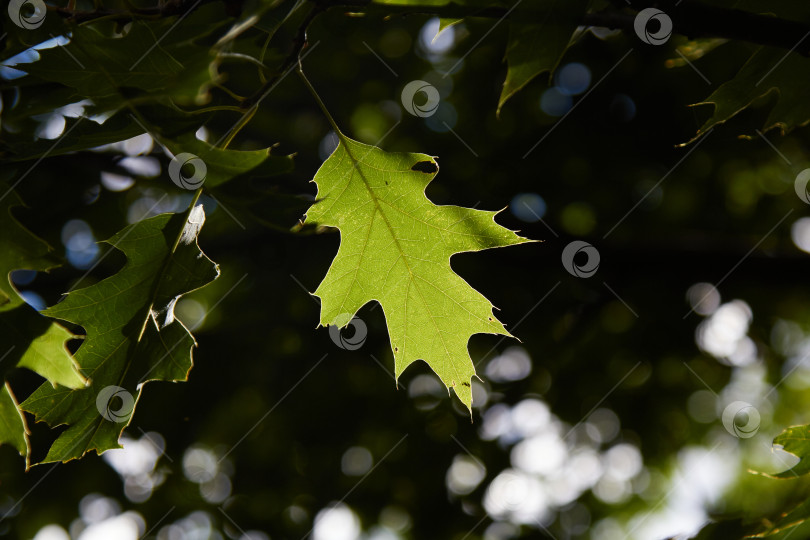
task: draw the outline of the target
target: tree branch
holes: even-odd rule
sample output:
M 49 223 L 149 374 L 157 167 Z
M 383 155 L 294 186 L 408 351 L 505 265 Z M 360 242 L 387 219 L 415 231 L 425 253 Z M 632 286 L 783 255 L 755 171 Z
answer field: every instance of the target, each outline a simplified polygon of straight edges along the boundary
M 196 0 L 170 0 L 157 6 L 141 8 L 133 7 L 122 10 L 114 10 L 96 9 L 91 11 L 87 10 L 78 11 L 69 7 L 60 7 L 48 6 L 48 10 L 55 12 L 64 18 L 76 23 L 82 23 L 102 18 L 119 21 L 129 21 L 135 19 L 152 19 L 181 14 L 192 8 L 199 7 Z M 200 5 L 215 0 L 201 0 Z
M 654 6 L 665 12 L 673 20 L 673 32 L 691 38 L 721 38 L 792 50 L 806 56 L 810 55 L 810 25 L 777 17 L 752 13 L 737 9 L 723 8 L 707 5 L 697 0 L 612 0 L 617 10 L 586 13 L 582 21 L 583 25 L 603 27 L 634 33 L 635 13 L 629 13 L 626 9 L 639 10 Z M 397 5 L 378 4 L 371 0 L 310 0 L 314 5 L 312 17 L 328 9 L 340 9 L 401 15 L 418 14 L 452 18 L 475 17 L 501 19 L 510 11 L 506 8 L 494 6 L 477 9 L 454 3 L 419 6 L 401 4 Z M 135 18 L 154 18 L 180 14 L 195 6 L 197 0 L 170 0 L 157 7 L 120 10 L 75 11 L 69 8 L 48 7 L 67 19 L 80 23 L 100 18 L 107 18 L 115 20 L 131 20 Z M 508 19 L 511 23 L 536 24 L 540 20 L 533 16 L 531 6 L 511 13 Z M 224 0 L 228 7 L 237 11 L 241 0 Z M 298 34 L 294 48 L 300 50 L 304 42 Z M 215 0 L 202 0 L 201 4 Z
M 757 14 L 740 10 L 714 7 L 695 0 L 668 0 L 654 3 L 673 20 L 673 32 L 691 38 L 722 38 L 793 50 L 807 57 L 810 53 L 810 36 L 810 25 L 777 17 Z M 502 19 L 508 14 L 508 8 L 492 7 L 472 10 L 468 7 L 452 3 L 440 6 L 421 6 L 376 4 L 371 0 L 340 0 L 328 3 L 330 8 L 356 9 L 366 12 L 376 11 L 387 14 L 420 14 L 451 18 L 476 17 Z M 605 27 L 635 33 L 634 26 L 635 14 L 619 9 L 585 14 L 582 25 Z M 531 7 L 511 13 L 508 18 L 509 22 L 530 24 L 539 22 L 537 18 L 533 18 Z M 632 9 L 639 10 L 651 6 L 653 2 L 636 2 L 628 4 Z
M 282 62 L 277 70 L 276 75 L 267 80 L 263 85 L 250 96 L 246 98 L 240 103 L 240 107 L 244 109 L 248 109 L 258 104 L 267 91 L 273 87 L 281 77 L 297 63 L 301 53 L 307 44 L 307 37 L 306 33 L 309 26 L 315 17 L 327 9 L 329 7 L 322 2 L 314 2 L 314 5 L 299 26 L 295 36 L 292 41 L 290 51 Z
M 692 39 L 703 38 L 722 38 L 793 50 L 805 56 L 810 54 L 810 34 L 810 25 L 772 16 L 756 14 L 736 9 L 729 9 L 710 6 L 694 0 L 683 0 L 679 2 L 669 1 L 658 3 L 659 8 L 673 20 L 673 32 Z M 586 15 L 584 23 L 590 26 L 600 26 L 634 32 L 633 23 L 636 16 L 618 12 L 600 12 Z M 638 10 L 649 6 L 649 2 L 644 3 L 631 1 L 631 7 Z

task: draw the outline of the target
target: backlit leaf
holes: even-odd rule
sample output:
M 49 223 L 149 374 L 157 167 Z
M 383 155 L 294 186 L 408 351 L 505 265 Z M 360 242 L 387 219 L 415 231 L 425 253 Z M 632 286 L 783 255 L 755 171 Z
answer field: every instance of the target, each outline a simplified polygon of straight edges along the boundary
M 397 377 L 415 360 L 424 360 L 469 409 L 472 403 L 471 382 L 475 370 L 467 349 L 469 338 L 476 333 L 510 335 L 492 313 L 492 304 L 452 270 L 449 260 L 453 254 L 521 243 L 528 241 L 493 221 L 496 213 L 453 206 L 435 206 L 423 192 L 439 170 L 434 157 L 412 153 L 391 153 L 352 140 L 341 134 L 338 147 L 323 164 L 315 176 L 320 201 L 307 211 L 306 223 L 336 227 L 341 231 L 341 244 L 328 272 L 314 294 L 322 299 L 320 324 L 345 326 L 362 306 L 374 299 L 381 304 L 388 326 Z

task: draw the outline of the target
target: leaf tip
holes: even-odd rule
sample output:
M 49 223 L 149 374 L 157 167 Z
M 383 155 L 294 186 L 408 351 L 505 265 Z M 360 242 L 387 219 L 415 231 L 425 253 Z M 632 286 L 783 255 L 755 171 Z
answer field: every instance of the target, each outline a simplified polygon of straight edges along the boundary
M 461 402 L 465 405 L 470 413 L 471 418 L 472 420 L 472 402 L 473 400 L 471 388 L 471 377 L 470 381 L 458 383 L 456 381 L 452 381 L 448 388 L 448 393 L 452 387 L 452 389 Z

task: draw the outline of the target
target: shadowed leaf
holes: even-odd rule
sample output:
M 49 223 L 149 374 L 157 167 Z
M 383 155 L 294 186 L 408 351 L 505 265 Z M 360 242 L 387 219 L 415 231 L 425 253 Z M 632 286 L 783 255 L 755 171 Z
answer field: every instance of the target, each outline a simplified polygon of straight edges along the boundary
M 712 128 L 727 121 L 748 107 L 757 100 L 766 96 L 773 96 L 775 102 L 763 127 L 765 131 L 777 127 L 784 133 L 810 122 L 810 102 L 807 98 L 807 89 L 810 84 L 810 59 L 793 52 L 787 54 L 782 50 L 769 47 L 762 47 L 750 58 L 734 78 L 724 83 L 703 101 L 694 105 L 714 105 L 713 115 L 701 126 L 696 138 L 705 133 Z
M 26 367 L 48 379 L 47 387 L 59 386 L 79 389 L 85 385 L 85 380 L 76 369 L 76 364 L 65 346 L 66 341 L 73 338 L 73 334 L 63 327 L 39 313 L 25 302 L 11 283 L 11 271 L 21 269 L 46 271 L 58 265 L 57 260 L 51 256 L 51 247 L 22 226 L 11 213 L 12 208 L 24 205 L 17 194 L 5 184 L 0 183 L 0 274 L 0 385 L 6 378 L 6 374 L 15 367 Z M 0 444 L 9 443 L 27 458 L 28 444 L 24 420 L 17 408 L 8 384 L 0 387 Z
M 126 227 L 107 241 L 126 255 L 127 263 L 118 273 L 92 286 L 69 293 L 62 302 L 46 311 L 48 315 L 80 325 L 86 330 L 87 336 L 76 355 L 83 371 L 92 382 L 90 389 L 71 390 L 42 385 L 21 406 L 49 425 L 69 424 L 69 428 L 54 442 L 44 462 L 65 461 L 79 457 L 92 450 L 99 452 L 118 447 L 118 438 L 129 422 L 143 383 L 153 380 L 184 381 L 192 365 L 191 350 L 196 343 L 190 333 L 174 316 L 174 305 L 181 295 L 204 286 L 218 276 L 218 267 L 202 253 L 197 245 L 197 236 L 206 218 L 201 205 L 185 214 L 162 214 Z
M 510 24 L 506 56 L 508 67 L 507 75 L 499 99 L 498 112 L 506 102 L 534 78 L 545 72 L 553 72 L 567 49 L 573 33 L 581 21 L 588 4 L 588 0 L 545 0 L 533 6 L 532 20 L 541 20 L 540 24 L 526 24 L 518 23 Z M 517 9 L 516 17 L 520 16 L 521 9 Z

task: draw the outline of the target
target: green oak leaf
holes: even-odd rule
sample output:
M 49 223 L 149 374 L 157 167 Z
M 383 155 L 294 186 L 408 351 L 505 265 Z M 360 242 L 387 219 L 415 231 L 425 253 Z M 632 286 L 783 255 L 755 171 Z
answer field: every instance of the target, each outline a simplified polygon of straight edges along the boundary
M 77 371 L 75 361 L 65 347 L 65 342 L 75 336 L 69 331 L 43 316 L 27 304 L 17 292 L 10 280 L 11 271 L 23 269 L 46 271 L 58 265 L 58 261 L 51 255 L 52 248 L 21 225 L 11 213 L 12 208 L 24 204 L 16 193 L 0 183 L 0 191 L 6 195 L 0 202 L 0 251 L 2 255 L 0 259 L 0 292 L 5 299 L 0 306 L 0 356 L 4 356 L 3 367 L 10 364 L 31 369 L 56 384 L 76 388 L 84 387 L 86 381 Z
M 763 127 L 766 131 L 778 126 L 784 134 L 810 122 L 810 102 L 807 89 L 810 85 L 810 60 L 792 51 L 786 55 L 783 50 L 771 47 L 761 47 L 746 63 L 734 78 L 718 87 L 708 98 L 692 106 L 706 105 L 710 104 L 714 106 L 714 113 L 703 125 L 698 132 L 696 138 L 733 117 L 759 99 L 769 95 L 775 95 L 775 102 Z
M 36 138 L 31 132 L 29 137 L 19 136 L 14 140 L 0 141 L 0 157 L 8 161 L 23 161 L 84 150 L 128 139 L 143 133 L 143 128 L 129 117 L 123 114 L 117 114 L 101 124 L 83 117 L 77 118 L 65 118 L 66 123 L 64 135 L 56 141 L 46 139 Z
M 293 168 L 293 156 L 272 155 L 272 147 L 256 150 L 247 151 L 218 148 L 198 139 L 192 134 L 188 134 L 174 140 L 167 140 L 163 141 L 172 153 L 178 155 L 182 153 L 191 153 L 202 159 L 206 166 L 205 187 L 212 188 L 220 185 L 242 174 L 270 176 L 291 172 Z
M 25 269 L 39 271 L 46 271 L 58 265 L 58 261 L 51 255 L 52 248 L 21 225 L 12 214 L 12 208 L 24 205 L 17 193 L 0 181 L 0 444 L 9 443 L 28 459 L 29 448 L 25 421 L 8 384 L 3 384 L 9 371 L 15 367 L 24 367 L 34 371 L 48 380 L 47 387 L 59 386 L 71 388 L 83 388 L 87 380 L 78 372 L 76 363 L 66 347 L 66 342 L 75 336 L 68 330 L 39 313 L 25 302 L 11 283 L 10 275 L 13 270 Z
M 0 389 L 0 443 L 12 445 L 26 460 L 26 469 L 31 462 L 29 457 L 30 453 L 29 433 L 23 412 L 19 408 L 18 404 L 9 384 L 5 382 Z
M 588 0 L 543 0 L 532 6 L 532 20 L 542 20 L 540 24 L 525 24 L 521 22 L 511 23 L 509 29 L 509 35 L 506 53 L 506 60 L 508 67 L 507 74 L 499 100 L 498 113 L 506 102 L 527 84 L 541 73 L 554 71 L 568 47 L 575 30 L 580 25 L 588 5 Z M 520 17 L 520 8 L 515 16 Z
M 78 25 L 71 29 L 69 43 L 38 51 L 41 59 L 29 64 L 18 64 L 16 68 L 46 80 L 60 83 L 76 90 L 81 97 L 96 101 L 103 100 L 131 98 L 146 92 L 152 97 L 164 96 L 176 102 L 191 104 L 204 102 L 208 86 L 216 76 L 216 70 L 211 67 L 215 57 L 208 46 L 200 43 L 204 38 L 223 26 L 231 19 L 227 17 L 221 4 L 206 4 L 192 11 L 187 17 L 175 16 L 148 21 L 136 19 L 121 36 L 111 36 L 114 30 L 102 24 Z
M 197 131 L 199 124 L 199 117 L 195 115 L 188 115 L 173 108 L 159 105 L 142 105 L 138 110 L 142 119 L 137 119 L 127 111 L 120 111 L 107 118 L 100 125 L 95 119 L 86 117 L 91 113 L 85 110 L 85 116 L 75 117 L 65 117 L 65 129 L 57 140 L 42 139 L 35 135 L 41 123 L 25 117 L 25 111 L 16 112 L 14 108 L 8 112 L 15 112 L 15 116 L 8 124 L 15 126 L 15 138 L 0 139 L 0 159 L 11 161 L 24 161 L 72 153 L 126 140 L 144 133 L 144 126 L 164 138 L 180 137 L 185 133 Z M 25 96 L 24 88 L 21 95 Z
M 188 330 L 174 318 L 174 305 L 180 296 L 204 286 L 219 275 L 218 266 L 205 256 L 197 245 L 197 236 L 205 220 L 202 206 L 197 206 L 185 214 L 162 214 L 128 226 L 106 241 L 126 255 L 128 261 L 118 273 L 92 286 L 71 292 L 58 304 L 45 311 L 47 315 L 81 325 L 88 334 L 75 356 L 92 384 L 88 389 L 71 390 L 43 385 L 22 403 L 22 408 L 52 426 L 68 424 L 69 428 L 56 439 L 43 462 L 64 461 L 80 457 L 92 450 L 99 452 L 118 447 L 118 438 L 130 420 L 143 383 L 154 380 L 184 381 L 192 365 L 191 351 L 196 343 Z
M 777 474 L 768 475 L 779 478 L 794 478 L 806 474 L 810 471 L 810 425 L 788 427 L 772 441 L 774 445 L 781 445 L 784 450 L 799 457 L 802 460 L 792 468 Z
M 3 62 L 12 57 L 32 47 L 47 41 L 55 35 L 61 35 L 67 27 L 63 18 L 49 13 L 41 21 L 41 25 L 35 28 L 22 26 L 13 22 L 13 14 L 20 13 L 16 11 L 7 12 L 10 2 L 4 2 L 4 8 L 3 16 L 8 15 L 9 19 L 4 19 L 2 35 L 6 36 L 3 41 L 2 56 Z M 32 8 L 36 9 L 34 4 L 27 5 L 23 3 L 18 4 L 20 11 Z
M 320 325 L 345 326 L 362 306 L 374 300 L 380 303 L 387 322 L 397 377 L 415 360 L 424 360 L 469 409 L 472 403 L 471 379 L 476 373 L 467 349 L 469 338 L 478 332 L 511 336 L 493 314 L 493 305 L 452 270 L 449 260 L 453 254 L 516 244 L 529 241 L 496 223 L 493 218 L 497 213 L 453 206 L 435 206 L 425 195 L 425 188 L 439 170 L 434 157 L 413 153 L 392 153 L 354 141 L 339 133 L 339 145 L 314 176 L 319 201 L 308 210 L 305 224 L 337 227 L 341 234 L 340 248 L 325 277 L 314 294 L 321 299 Z

